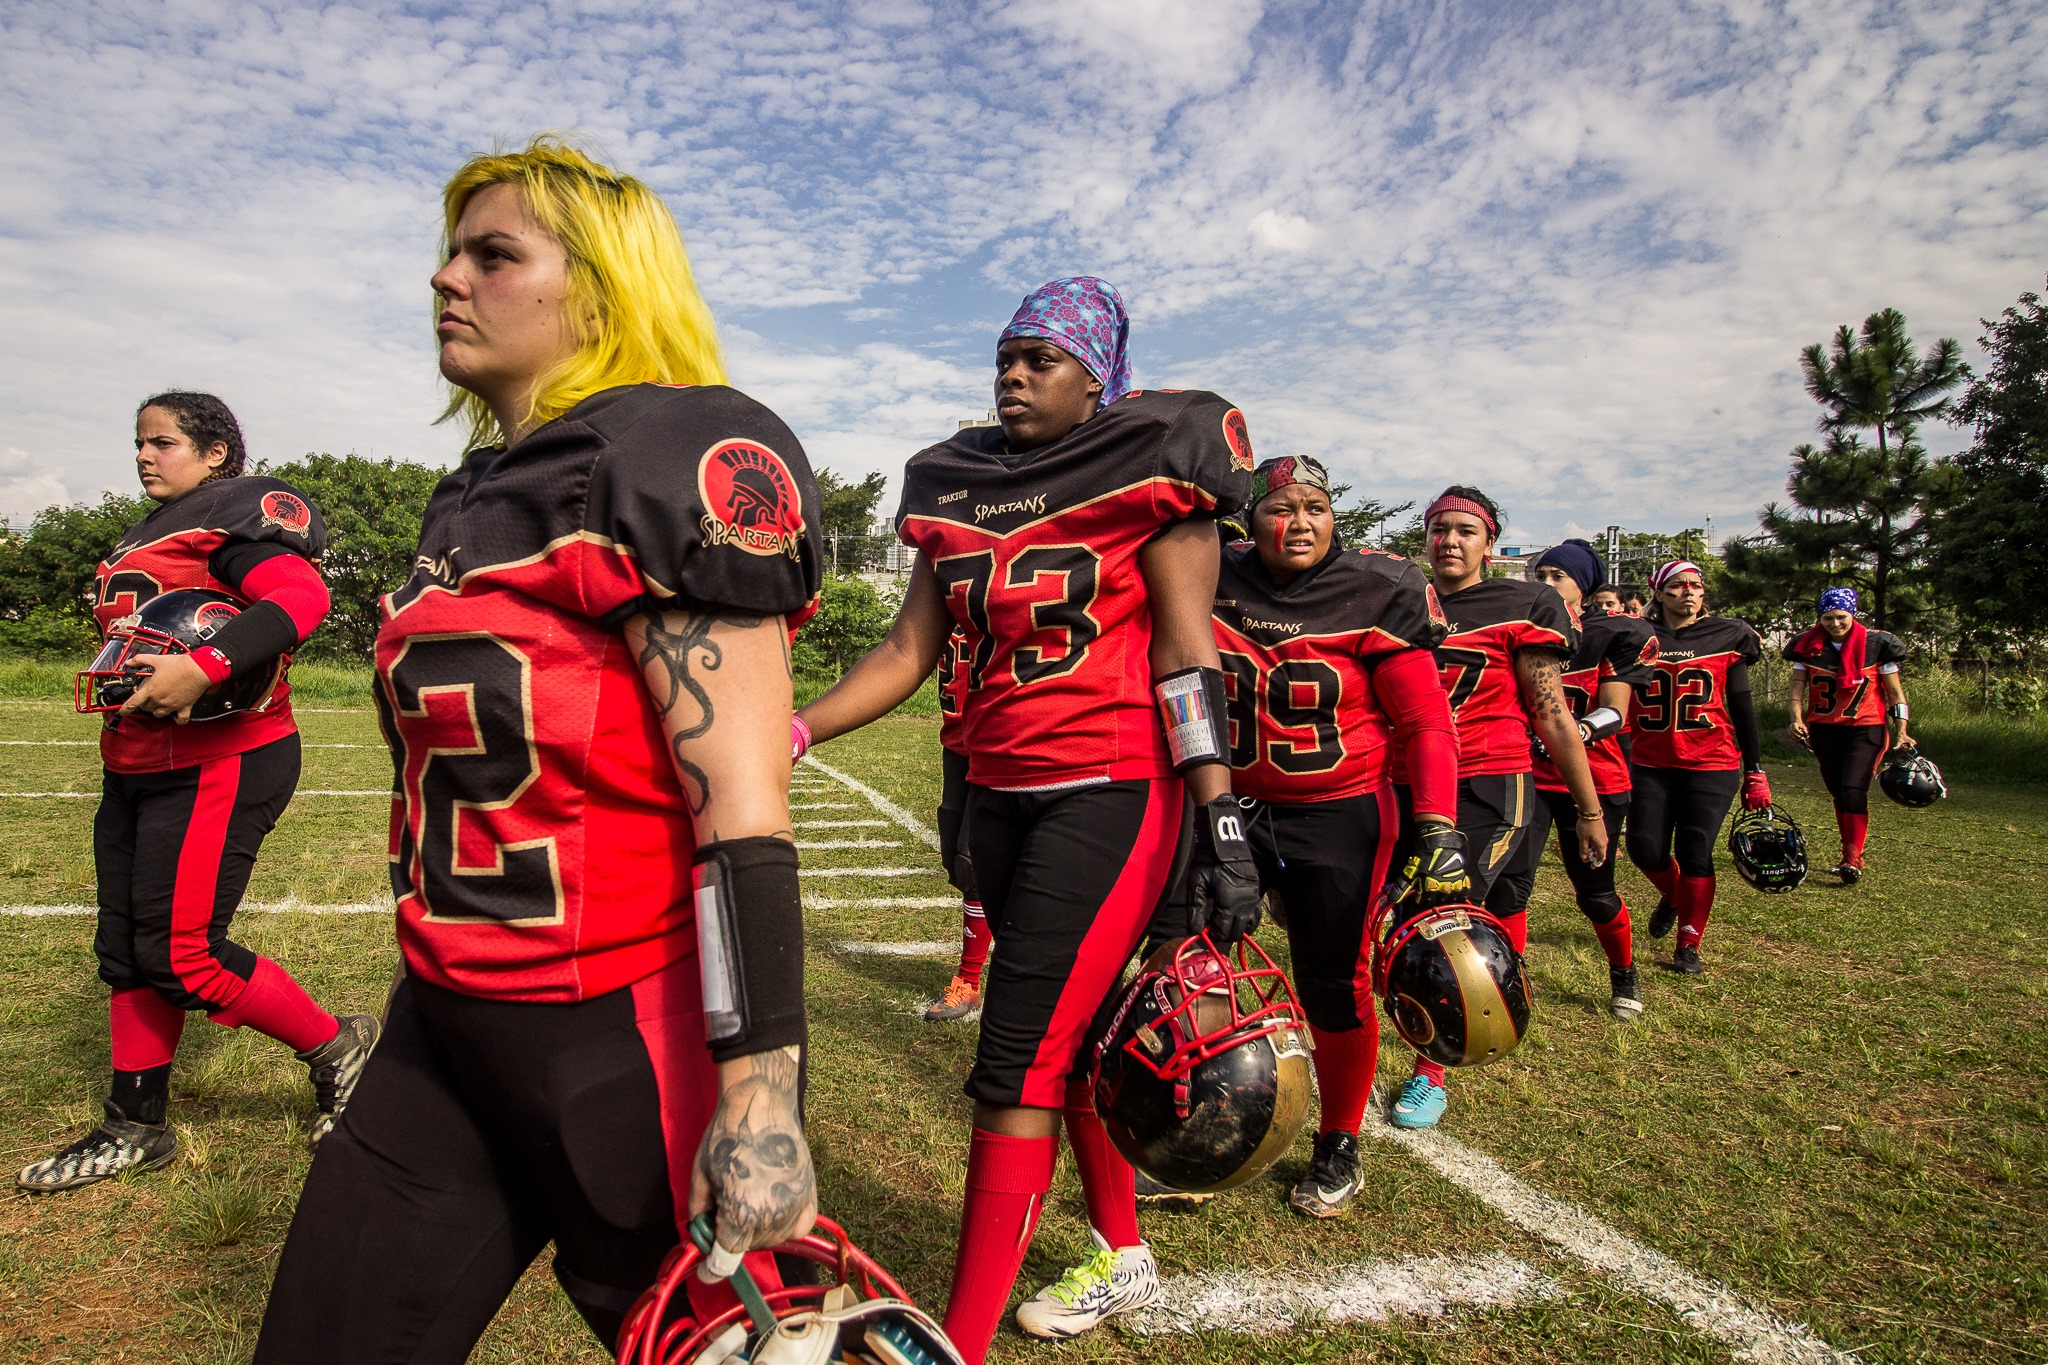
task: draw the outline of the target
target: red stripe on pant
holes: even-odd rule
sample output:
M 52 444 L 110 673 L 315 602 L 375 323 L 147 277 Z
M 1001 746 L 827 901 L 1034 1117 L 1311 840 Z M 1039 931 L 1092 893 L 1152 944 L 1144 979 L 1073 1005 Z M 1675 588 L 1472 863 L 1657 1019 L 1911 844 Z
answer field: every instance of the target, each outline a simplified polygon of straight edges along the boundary
M 1021 1088 L 1021 1106 L 1056 1109 L 1063 1108 L 1067 1080 L 1095 1013 L 1121 976 L 1139 944 L 1170 873 L 1180 837 L 1182 787 L 1178 778 L 1151 779 L 1145 813 L 1130 854 L 1077 951 L 1075 960 Z
M 719 1099 L 719 1075 L 705 1042 L 699 965 L 694 952 L 631 987 L 637 1028 L 648 1053 L 656 1081 L 676 1224 L 680 1238 L 689 1238 L 691 1185 L 697 1153 Z M 685 1283 L 693 1317 L 702 1323 L 740 1302 L 728 1282 L 706 1283 L 692 1273 Z M 772 1254 L 760 1252 L 745 1257 L 746 1268 L 764 1290 L 782 1287 Z
M 1392 785 L 1384 785 L 1374 794 L 1379 816 L 1379 836 L 1363 910 L 1367 920 L 1352 973 L 1355 1014 L 1362 1020 L 1376 1020 L 1378 1003 L 1374 988 L 1373 958 L 1376 945 L 1371 932 L 1371 918 L 1387 876 L 1395 847 L 1398 842 L 1399 810 Z
M 213 955 L 210 939 L 216 909 L 220 865 L 240 783 L 241 756 L 235 755 L 202 764 L 192 811 L 179 852 L 173 897 L 169 958 L 171 968 L 185 989 L 217 1009 L 232 1006 L 250 984 L 224 967 Z

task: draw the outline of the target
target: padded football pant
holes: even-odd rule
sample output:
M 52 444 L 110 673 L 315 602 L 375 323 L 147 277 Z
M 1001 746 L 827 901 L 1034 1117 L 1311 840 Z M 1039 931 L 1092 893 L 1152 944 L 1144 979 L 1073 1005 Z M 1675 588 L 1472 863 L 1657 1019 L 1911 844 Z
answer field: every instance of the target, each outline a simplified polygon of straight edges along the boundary
M 1148 925 L 1179 882 L 1193 816 L 1178 777 L 1108 782 L 1053 791 L 1003 791 L 970 784 L 966 819 L 975 877 L 994 942 L 983 980 L 983 1002 L 976 1058 L 964 1088 L 970 1097 L 994 1105 L 1062 1109 L 1070 1076 L 1086 1073 L 1091 1024 L 1107 1006 Z
M 98 888 L 98 918 L 94 941 L 99 977 L 117 993 L 148 987 L 177 1009 L 219 1011 L 238 1003 L 258 969 L 259 955 L 227 937 L 231 921 L 249 881 L 260 846 L 290 802 L 300 773 L 301 743 L 296 733 L 246 752 L 166 771 L 136 774 L 104 771 L 102 800 L 94 818 L 94 854 Z
M 1609 858 L 1595 869 L 1582 859 L 1576 834 L 1578 808 L 1570 791 L 1538 789 L 1539 802 L 1513 877 L 1521 878 L 1524 868 L 1531 884 L 1554 823 L 1557 830 L 1560 855 L 1581 911 L 1595 925 L 1610 923 L 1624 907 L 1616 885 L 1616 863 L 1622 855 L 1623 830 L 1632 805 L 1630 791 L 1599 795 L 1610 846 Z M 1530 887 L 1524 884 L 1519 905 L 1526 906 Z
M 1296 990 L 1311 1025 L 1327 1032 L 1348 1032 L 1376 1019 L 1372 974 L 1372 945 L 1367 932 L 1371 912 L 1392 860 L 1399 825 L 1392 788 L 1383 787 L 1376 792 L 1336 800 L 1308 803 L 1248 803 L 1247 834 L 1259 872 L 1262 890 L 1277 894 L 1285 918 Z
M 463 1362 L 533 1258 L 552 1240 L 555 1277 L 606 1349 L 681 1233 L 695 1152 L 718 1099 L 717 1073 L 705 1045 L 698 963 L 693 955 L 632 986 L 572 1005 L 508 1002 L 464 996 L 409 977 L 393 993 L 383 1034 L 340 1121 L 318 1149 L 280 1259 L 254 1358 L 266 1365 Z M 728 1287 L 706 1285 L 691 1276 L 688 1288 L 693 1312 L 718 1311 L 735 1301 Z M 747 1265 L 778 1286 L 772 1257 L 757 1253 Z
M 941 860 L 949 881 L 966 902 L 978 902 L 972 857 L 963 838 L 968 797 L 967 756 L 942 748 L 942 795 L 936 814 Z
M 1633 792 L 1627 820 L 1626 847 L 1631 861 L 1647 874 L 1664 872 L 1675 856 L 1681 875 L 1697 878 L 1714 877 L 1714 851 L 1723 824 L 1743 781 L 1740 769 L 1700 770 L 1671 768 L 1637 767 L 1632 770 Z
M 1472 884 L 1471 903 L 1490 907 L 1494 884 L 1509 871 L 1522 847 L 1536 806 L 1533 776 L 1528 772 L 1512 774 L 1478 774 L 1459 779 L 1457 827 L 1465 838 L 1465 855 Z
M 1823 780 L 1838 813 L 1861 815 L 1868 813 L 1868 791 L 1888 748 L 1888 728 L 1882 725 L 1815 724 L 1809 728 L 1810 746 L 1817 759 Z

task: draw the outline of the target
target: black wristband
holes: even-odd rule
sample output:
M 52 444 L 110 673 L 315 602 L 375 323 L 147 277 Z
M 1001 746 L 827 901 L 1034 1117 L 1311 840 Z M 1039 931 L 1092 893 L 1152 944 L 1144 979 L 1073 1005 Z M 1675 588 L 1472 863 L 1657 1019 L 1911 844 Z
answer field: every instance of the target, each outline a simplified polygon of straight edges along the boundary
M 240 676 L 269 666 L 300 643 L 296 624 L 282 606 L 268 600 L 256 602 L 214 630 L 204 642 L 229 660 L 232 676 Z
M 796 848 L 788 840 L 766 836 L 718 841 L 699 848 L 693 866 L 700 965 L 703 974 L 706 1035 L 713 1061 L 722 1062 L 805 1042 L 803 931 Z
M 1198 666 L 1176 671 L 1157 681 L 1154 691 L 1166 734 L 1170 762 L 1178 775 L 1206 763 L 1230 763 L 1229 721 L 1222 670 Z

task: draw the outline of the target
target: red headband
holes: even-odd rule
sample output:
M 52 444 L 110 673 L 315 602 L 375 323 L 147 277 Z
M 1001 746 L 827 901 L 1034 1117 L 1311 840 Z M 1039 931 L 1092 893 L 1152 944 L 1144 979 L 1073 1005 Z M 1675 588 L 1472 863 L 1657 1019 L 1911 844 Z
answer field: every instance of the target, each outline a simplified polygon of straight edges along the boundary
M 1456 511 L 1468 513 L 1480 520 L 1486 527 L 1490 537 L 1498 537 L 1498 525 L 1493 515 L 1480 503 L 1460 496 L 1445 494 L 1429 505 L 1425 513 L 1424 523 L 1427 527 L 1441 511 Z
M 1649 578 L 1649 586 L 1652 592 L 1661 591 L 1664 586 L 1674 578 L 1683 573 L 1692 573 L 1704 582 L 1704 574 L 1697 565 L 1690 561 L 1681 559 L 1668 562 L 1653 571 Z

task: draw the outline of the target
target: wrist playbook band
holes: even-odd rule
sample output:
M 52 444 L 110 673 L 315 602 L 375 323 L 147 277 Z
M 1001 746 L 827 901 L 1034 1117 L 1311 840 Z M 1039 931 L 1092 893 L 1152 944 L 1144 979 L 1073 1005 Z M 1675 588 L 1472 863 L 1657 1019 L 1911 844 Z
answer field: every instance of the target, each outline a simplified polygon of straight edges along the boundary
M 694 894 L 707 1042 L 714 1061 L 720 1062 L 805 1042 L 802 917 L 798 885 L 798 854 L 789 840 L 762 836 L 719 841 L 700 847 L 693 865 Z
M 1894 719 L 1904 720 L 1909 718 L 1909 706 L 1905 703 L 1892 703 L 1887 706 L 1886 712 L 1888 717 Z
M 1224 693 L 1224 676 L 1221 670 L 1199 666 L 1174 672 L 1155 683 L 1154 691 L 1167 738 L 1170 759 L 1176 773 L 1185 773 L 1188 769 L 1206 763 L 1227 763 L 1229 750 L 1228 723 Z
M 1589 744 L 1619 732 L 1625 720 L 1619 711 L 1611 707 L 1602 707 L 1588 712 L 1580 722 L 1580 729 L 1583 740 Z

